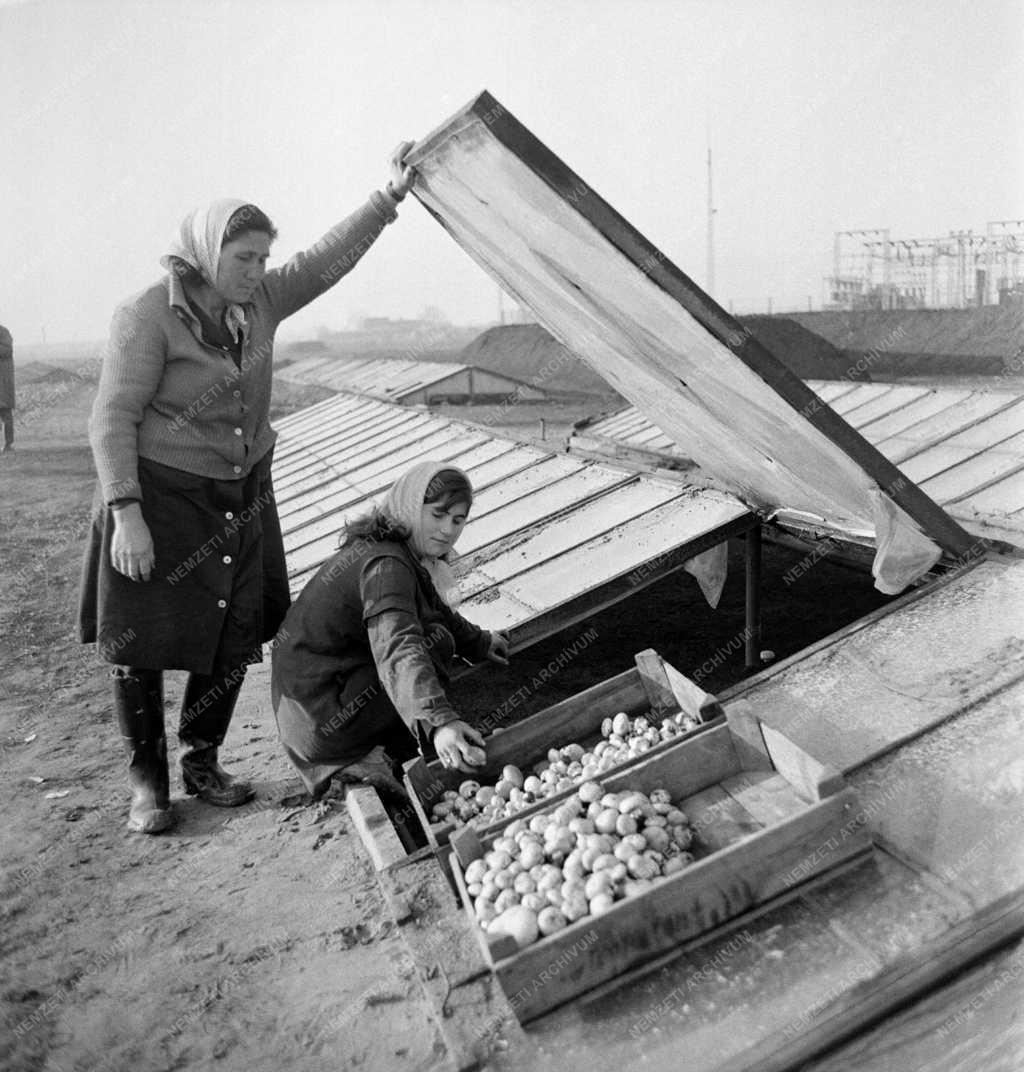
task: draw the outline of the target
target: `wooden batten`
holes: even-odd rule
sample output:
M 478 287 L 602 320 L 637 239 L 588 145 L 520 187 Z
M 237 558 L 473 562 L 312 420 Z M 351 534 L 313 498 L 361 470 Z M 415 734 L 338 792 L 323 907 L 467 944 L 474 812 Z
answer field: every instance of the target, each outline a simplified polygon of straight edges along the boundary
M 816 760 L 782 733 L 763 723 L 761 729 L 773 765 L 806 800 L 813 801 L 821 800 L 841 790 L 846 785 L 841 775 L 834 769 Z
M 474 860 L 478 859 L 484 855 L 484 849 L 481 840 L 476 831 L 472 826 L 467 825 L 460 828 L 452 834 L 449 842 L 452 852 L 463 869 Z
M 408 852 L 374 788 L 366 786 L 352 786 L 347 789 L 345 801 L 349 816 L 364 845 L 376 871 L 380 871 L 407 857 Z
M 635 670 L 628 670 L 553 705 L 508 729 L 494 732 L 488 739 L 488 764 L 484 771 L 488 775 L 499 776 L 503 766 L 510 763 L 520 766 L 534 763 L 545 756 L 553 744 L 585 739 L 595 734 L 594 711 L 615 713 L 622 711 L 635 716 L 648 708 L 648 696 Z
M 745 769 L 773 769 L 772 761 L 761 730 L 761 722 L 758 718 L 752 705 L 741 697 L 725 704 L 725 716 L 734 738 L 734 744 Z
M 723 710 L 715 697 L 701 688 L 666 661 L 652 649 L 646 649 L 635 656 L 637 670 L 653 710 L 661 717 L 671 712 L 680 711 L 703 722 L 722 716 Z

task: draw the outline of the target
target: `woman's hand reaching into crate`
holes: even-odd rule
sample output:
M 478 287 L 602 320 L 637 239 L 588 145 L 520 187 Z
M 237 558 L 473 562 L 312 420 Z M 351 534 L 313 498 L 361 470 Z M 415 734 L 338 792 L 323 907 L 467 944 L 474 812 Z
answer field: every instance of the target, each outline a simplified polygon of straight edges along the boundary
M 477 730 L 461 719 L 440 727 L 434 732 L 433 739 L 434 747 L 440 761 L 447 768 L 468 771 L 481 766 L 487 761 L 483 738 Z

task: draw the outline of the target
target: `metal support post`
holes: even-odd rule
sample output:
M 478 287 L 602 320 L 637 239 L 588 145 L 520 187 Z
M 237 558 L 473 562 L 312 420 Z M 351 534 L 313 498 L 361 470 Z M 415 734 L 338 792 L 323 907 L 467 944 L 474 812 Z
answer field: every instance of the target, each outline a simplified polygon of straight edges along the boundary
M 760 669 L 761 635 L 761 528 L 759 524 L 747 530 L 745 537 L 745 668 L 749 671 Z

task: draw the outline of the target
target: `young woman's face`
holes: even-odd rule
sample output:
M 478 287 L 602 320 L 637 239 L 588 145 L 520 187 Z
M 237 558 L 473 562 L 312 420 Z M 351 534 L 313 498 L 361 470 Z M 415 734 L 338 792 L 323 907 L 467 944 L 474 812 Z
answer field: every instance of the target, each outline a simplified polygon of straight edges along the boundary
M 227 302 L 240 304 L 249 301 L 262 280 L 266 270 L 266 263 L 269 256 L 271 240 L 268 234 L 253 231 L 245 233 L 225 244 L 221 250 L 217 272 L 216 289 Z
M 412 536 L 413 547 L 419 554 L 434 557 L 442 556 L 452 549 L 462 530 L 468 517 L 469 507 L 465 502 L 442 502 L 423 504 L 419 531 Z

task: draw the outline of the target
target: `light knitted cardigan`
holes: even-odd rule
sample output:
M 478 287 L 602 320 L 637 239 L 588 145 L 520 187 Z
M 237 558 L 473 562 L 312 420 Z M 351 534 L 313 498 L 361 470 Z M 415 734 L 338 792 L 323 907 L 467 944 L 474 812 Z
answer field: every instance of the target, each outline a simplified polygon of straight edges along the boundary
M 180 279 L 174 272 L 121 304 L 115 312 L 89 426 L 90 440 L 105 502 L 143 497 L 138 478 L 138 457 L 195 474 L 222 479 L 244 478 L 273 445 L 277 435 L 268 422 L 271 392 L 273 341 L 278 324 L 337 283 L 358 261 L 394 216 L 390 200 L 376 192 L 366 204 L 334 227 L 311 248 L 294 256 L 282 266 L 269 271 L 245 309 L 247 318 L 239 368 L 225 351 L 202 341 L 200 324 L 188 305 Z

